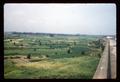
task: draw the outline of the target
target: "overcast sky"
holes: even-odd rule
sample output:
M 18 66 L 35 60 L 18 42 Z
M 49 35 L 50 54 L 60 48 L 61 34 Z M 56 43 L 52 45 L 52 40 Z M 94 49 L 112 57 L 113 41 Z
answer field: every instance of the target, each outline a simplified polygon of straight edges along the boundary
M 4 31 L 7 32 L 15 31 L 18 32 L 34 32 L 51 33 L 56 33 L 75 34 L 97 34 L 99 35 L 116 34 L 116 5 L 114 4 L 5 4 L 4 7 Z

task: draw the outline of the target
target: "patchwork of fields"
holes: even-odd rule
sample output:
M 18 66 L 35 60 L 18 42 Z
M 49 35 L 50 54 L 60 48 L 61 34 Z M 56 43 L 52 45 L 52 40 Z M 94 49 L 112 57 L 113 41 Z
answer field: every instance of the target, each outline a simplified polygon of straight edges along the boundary
M 4 39 L 4 76 L 7 80 L 7 78 L 18 79 L 92 79 L 97 67 L 97 65 L 101 56 L 102 50 L 103 52 L 104 47 L 101 40 L 102 36 L 82 35 L 48 35 L 36 34 L 38 35 L 32 34 L 17 33 L 15 34 L 5 34 Z M 30 58 L 26 58 L 29 56 L 30 56 Z

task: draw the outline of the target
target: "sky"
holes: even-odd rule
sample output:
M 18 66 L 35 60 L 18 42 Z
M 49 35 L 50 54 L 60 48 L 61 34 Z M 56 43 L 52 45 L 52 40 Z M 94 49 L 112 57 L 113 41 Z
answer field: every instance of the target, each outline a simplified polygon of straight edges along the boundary
M 114 4 L 102 4 L 104 3 L 98 4 L 97 3 L 91 4 L 80 4 L 76 3 L 68 4 L 63 3 L 61 4 L 54 3 L 38 4 L 27 4 L 21 3 L 16 4 L 8 3 L 4 5 L 4 32 L 30 32 L 49 33 L 53 33 L 72 34 L 83 34 L 102 35 L 109 35 L 116 34 L 116 5 Z

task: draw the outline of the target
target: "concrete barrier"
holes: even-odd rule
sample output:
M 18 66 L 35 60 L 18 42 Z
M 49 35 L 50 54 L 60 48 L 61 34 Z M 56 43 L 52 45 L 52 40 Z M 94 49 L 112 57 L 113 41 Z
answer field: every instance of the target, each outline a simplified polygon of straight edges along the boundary
M 109 51 L 108 53 L 109 49 L 108 51 L 109 47 L 108 49 L 109 45 L 109 41 L 108 43 L 109 40 L 107 40 L 106 45 L 101 58 L 99 62 L 98 66 L 95 73 L 93 77 L 93 79 L 107 79 L 108 77 L 108 66 L 109 60 L 108 62 L 109 58 L 108 59 L 109 56 Z

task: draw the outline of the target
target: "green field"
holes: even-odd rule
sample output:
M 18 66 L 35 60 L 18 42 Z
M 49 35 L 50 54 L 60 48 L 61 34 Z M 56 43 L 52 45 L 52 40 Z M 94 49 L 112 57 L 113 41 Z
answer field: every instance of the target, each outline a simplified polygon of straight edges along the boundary
M 28 34 L 20 33 L 16 33 L 14 34 L 5 34 L 4 39 L 4 58 L 5 56 L 4 63 L 4 76 L 7 80 L 7 78 L 18 79 L 92 79 L 92 78 L 94 74 L 103 50 L 104 46 L 102 45 L 101 38 L 103 36 L 87 35 L 63 35 L 39 34 Z M 27 57 L 29 54 L 31 57 L 29 60 Z

